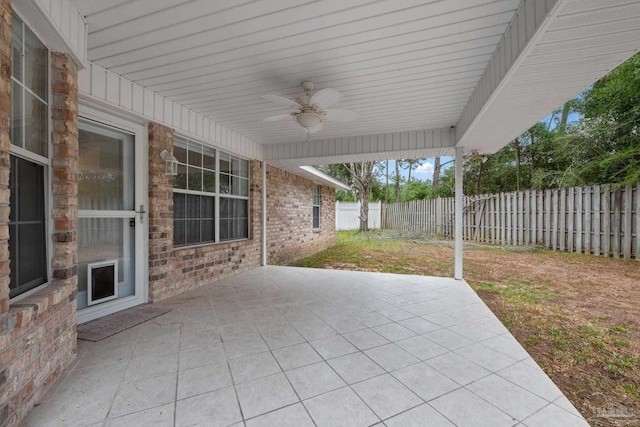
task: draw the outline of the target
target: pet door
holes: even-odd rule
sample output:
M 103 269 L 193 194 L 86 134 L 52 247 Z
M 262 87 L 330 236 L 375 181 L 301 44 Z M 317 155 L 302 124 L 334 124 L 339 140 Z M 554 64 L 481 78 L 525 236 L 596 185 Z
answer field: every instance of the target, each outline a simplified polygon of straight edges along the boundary
M 107 301 L 118 298 L 118 288 L 117 284 L 118 272 L 118 260 L 105 261 L 92 263 L 87 264 L 88 271 L 87 278 L 87 295 L 88 299 L 87 304 L 91 305 Z

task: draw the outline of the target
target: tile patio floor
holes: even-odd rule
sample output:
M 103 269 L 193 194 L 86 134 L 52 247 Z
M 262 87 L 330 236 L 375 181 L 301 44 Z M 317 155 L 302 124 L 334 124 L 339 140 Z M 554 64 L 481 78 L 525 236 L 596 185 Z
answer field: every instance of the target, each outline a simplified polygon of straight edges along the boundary
M 24 421 L 26 426 L 235 426 L 485 426 L 588 426 L 582 417 L 465 282 L 443 278 L 268 266 L 237 275 L 159 303 L 173 311 L 97 343 L 79 341 L 79 358 Z

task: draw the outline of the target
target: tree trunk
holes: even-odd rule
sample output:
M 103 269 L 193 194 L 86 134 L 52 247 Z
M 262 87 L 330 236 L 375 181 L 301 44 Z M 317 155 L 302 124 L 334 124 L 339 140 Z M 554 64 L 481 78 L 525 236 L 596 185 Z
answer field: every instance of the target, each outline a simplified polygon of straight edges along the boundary
M 366 162 L 362 162 L 345 164 L 351 175 L 353 181 L 354 187 L 356 187 L 358 194 L 358 199 L 360 203 L 360 220 L 359 231 L 364 232 L 368 231 L 368 205 L 373 183 L 373 170 L 376 163 L 372 161 Z
M 434 170 L 433 175 L 432 186 L 434 189 L 438 187 L 439 186 L 440 176 L 441 165 L 440 161 L 440 157 L 435 157 L 434 160 Z
M 362 197 L 360 201 L 360 217 L 359 232 L 368 232 L 368 225 L 369 197 Z M 370 193 L 371 190 L 370 185 L 368 189 L 362 189 L 366 192 Z
M 385 193 L 385 204 L 388 204 L 389 194 L 389 160 L 386 160 L 386 166 L 385 170 L 386 174 Z
M 400 189 L 399 160 L 395 160 L 395 174 L 396 179 L 395 188 L 395 201 L 396 203 L 400 202 Z
M 479 162 L 479 166 L 477 180 L 475 187 L 475 194 L 477 195 L 481 194 L 482 187 L 481 185 L 483 172 L 484 164 L 483 162 Z
M 521 157 L 521 150 L 520 143 L 518 138 L 517 138 L 513 141 L 515 142 L 516 156 L 516 191 L 520 191 L 520 179 Z
M 558 130 L 560 133 L 564 133 L 566 131 L 566 127 L 571 107 L 570 100 L 563 105 L 561 118 L 558 126 Z

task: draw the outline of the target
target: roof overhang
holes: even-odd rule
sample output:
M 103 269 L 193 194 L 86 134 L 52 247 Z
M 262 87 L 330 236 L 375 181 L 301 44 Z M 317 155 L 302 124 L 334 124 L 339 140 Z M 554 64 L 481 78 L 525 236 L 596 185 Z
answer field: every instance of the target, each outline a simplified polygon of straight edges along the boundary
M 321 4 L 296 0 L 219 2 L 95 0 L 26 0 L 13 5 L 53 49 L 69 50 L 87 68 L 80 72 L 79 90 L 84 101 L 173 127 L 176 131 L 242 155 L 289 167 L 327 163 L 452 155 L 455 147 L 489 153 L 498 150 L 543 117 L 635 53 L 640 47 L 640 1 L 623 0 L 469 0 L 421 1 L 325 0 Z M 352 124 L 328 124 L 308 142 L 296 123 L 264 123 L 262 118 L 282 111 L 260 98 L 269 92 L 290 98 L 300 94 L 300 81 L 313 80 L 319 88 L 334 87 L 346 95 L 340 106 L 358 111 L 361 118 Z

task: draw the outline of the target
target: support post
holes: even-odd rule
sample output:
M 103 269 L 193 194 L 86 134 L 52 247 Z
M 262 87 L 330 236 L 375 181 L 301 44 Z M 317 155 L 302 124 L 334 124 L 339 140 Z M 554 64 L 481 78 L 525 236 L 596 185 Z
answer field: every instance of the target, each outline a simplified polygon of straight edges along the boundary
M 267 265 L 267 175 L 266 171 L 267 167 L 267 164 L 264 160 L 262 163 L 262 265 L 265 266 Z
M 463 280 L 463 242 L 462 238 L 463 216 L 463 204 L 464 200 L 463 189 L 463 147 L 456 147 L 455 150 L 455 250 L 454 273 L 454 278 L 457 280 Z

